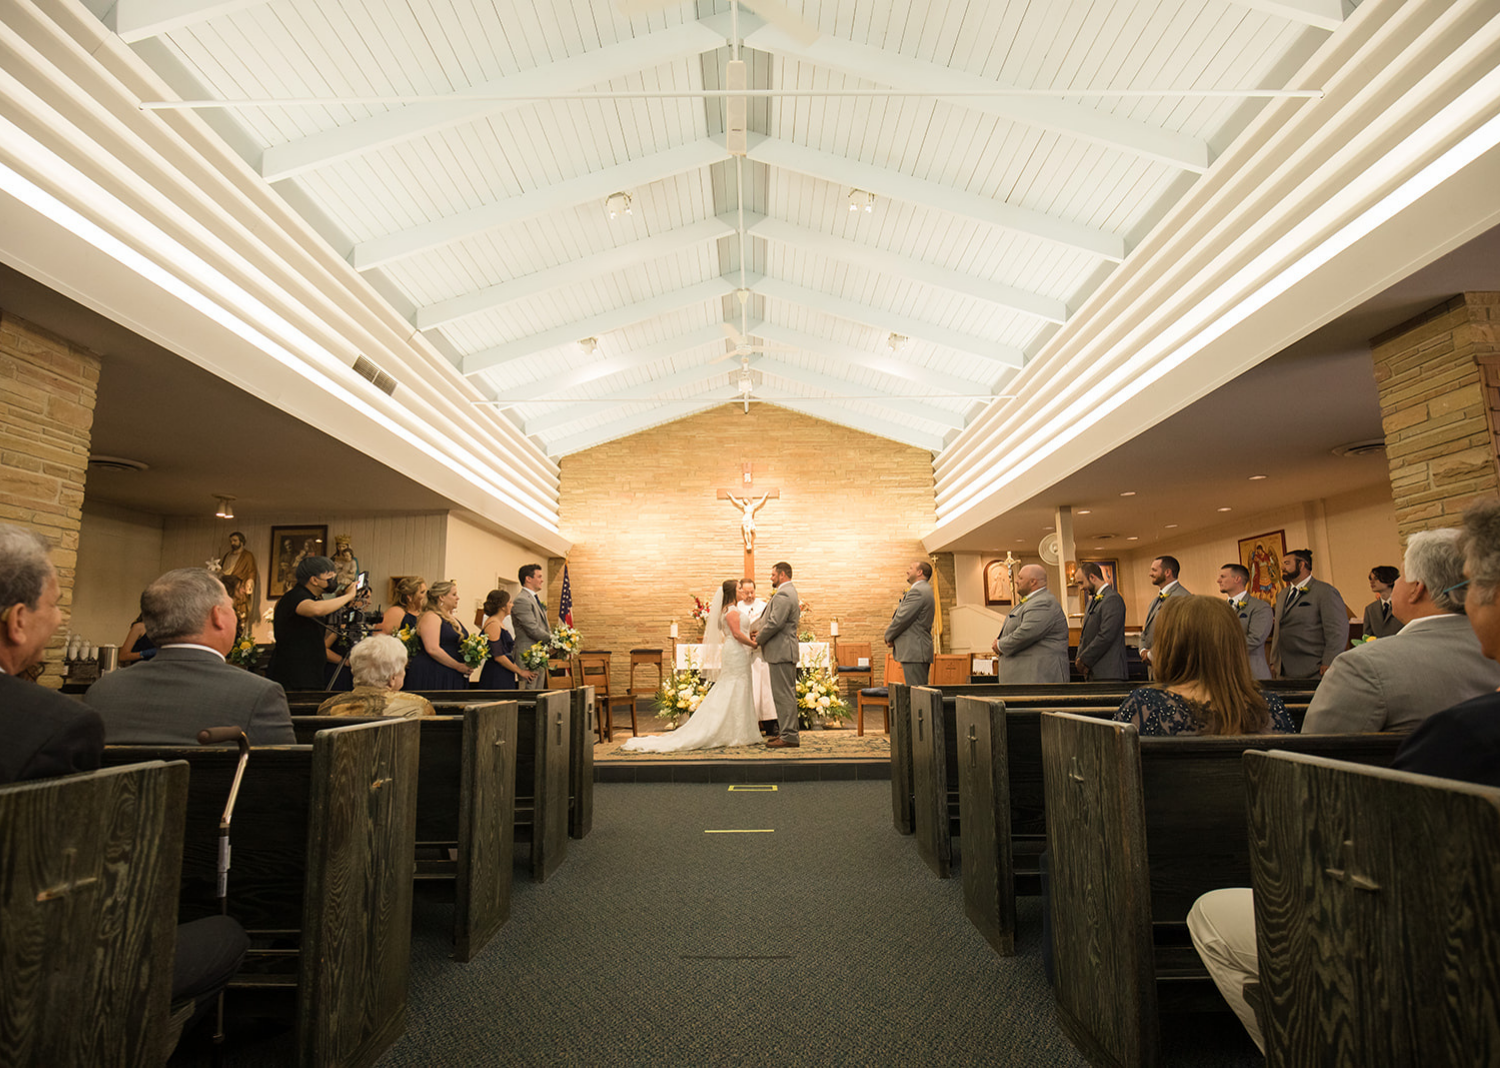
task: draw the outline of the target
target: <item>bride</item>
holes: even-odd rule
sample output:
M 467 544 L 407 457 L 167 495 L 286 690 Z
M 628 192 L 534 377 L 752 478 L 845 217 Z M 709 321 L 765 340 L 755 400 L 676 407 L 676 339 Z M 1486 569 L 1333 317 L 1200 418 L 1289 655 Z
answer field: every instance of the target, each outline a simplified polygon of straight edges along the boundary
M 752 655 L 759 655 L 748 632 L 742 627 L 741 614 L 737 606 L 737 582 L 732 579 L 724 582 L 712 601 L 705 634 L 702 669 L 713 685 L 689 720 L 670 734 L 628 739 L 620 751 L 641 752 L 672 752 L 759 744 L 761 740 L 754 704 L 750 670 Z

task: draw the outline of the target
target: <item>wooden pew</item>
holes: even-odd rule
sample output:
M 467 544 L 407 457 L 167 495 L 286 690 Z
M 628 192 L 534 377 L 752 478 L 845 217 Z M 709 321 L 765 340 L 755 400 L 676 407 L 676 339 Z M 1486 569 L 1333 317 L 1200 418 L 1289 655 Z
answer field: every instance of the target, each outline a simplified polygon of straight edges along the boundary
M 1500 789 L 1288 753 L 1247 753 L 1245 759 L 1264 1034 L 1269 1065 L 1340 1064 L 1494 1064 L 1500 1053 Z
M 454 958 L 467 963 L 509 919 L 513 868 L 518 725 L 516 701 L 468 704 L 458 716 L 425 717 L 415 720 L 420 732 L 417 803 L 415 878 L 419 881 L 450 880 L 455 883 Z M 383 720 L 349 717 L 301 716 L 292 718 L 298 741 L 311 743 L 319 731 L 351 723 L 377 723 Z
M 252 751 L 232 820 L 228 910 L 252 934 L 253 947 L 232 987 L 264 991 L 295 990 L 297 1060 L 303 1066 L 371 1065 L 405 1029 L 409 968 L 419 732 L 415 721 L 391 721 L 330 727 L 318 733 L 311 746 L 260 747 Z M 104 762 L 113 766 L 160 759 L 185 760 L 190 767 L 179 921 L 218 913 L 215 889 L 218 825 L 239 755 L 233 747 L 105 747 Z M 287 940 L 299 943 L 294 951 L 281 947 Z
M 1042 719 L 1056 998 L 1061 1028 L 1092 1063 L 1129 1066 L 1157 1064 L 1160 1048 L 1158 1009 L 1218 1011 L 1224 1007 L 1186 934 L 1185 917 L 1196 898 L 1210 889 L 1249 885 L 1251 878 L 1242 754 L 1248 750 L 1279 750 L 1335 756 L 1365 764 L 1388 764 L 1403 734 L 1139 737 L 1134 726 L 1055 712 Z
M 0 787 L 0 933 L 0 1063 L 11 1065 L 163 1064 L 175 1040 L 169 1014 L 177 920 L 176 895 L 182 865 L 183 821 L 189 778 L 186 764 L 152 763 Z

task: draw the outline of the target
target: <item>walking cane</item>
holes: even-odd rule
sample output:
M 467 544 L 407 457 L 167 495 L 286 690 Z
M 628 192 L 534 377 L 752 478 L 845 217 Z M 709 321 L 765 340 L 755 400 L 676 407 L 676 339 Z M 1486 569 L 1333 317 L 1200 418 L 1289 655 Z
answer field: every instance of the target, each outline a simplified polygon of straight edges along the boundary
M 227 915 L 227 895 L 228 875 L 231 863 L 230 829 L 233 811 L 250 751 L 249 739 L 240 727 L 207 728 L 198 734 L 199 745 L 213 745 L 233 740 L 238 742 L 239 756 L 226 804 L 219 823 L 216 881 L 216 893 L 222 915 Z M 214 1048 L 214 1061 L 216 1065 L 222 1064 L 224 1040 L 225 993 L 222 989 L 217 996 L 215 1032 L 212 1039 Z

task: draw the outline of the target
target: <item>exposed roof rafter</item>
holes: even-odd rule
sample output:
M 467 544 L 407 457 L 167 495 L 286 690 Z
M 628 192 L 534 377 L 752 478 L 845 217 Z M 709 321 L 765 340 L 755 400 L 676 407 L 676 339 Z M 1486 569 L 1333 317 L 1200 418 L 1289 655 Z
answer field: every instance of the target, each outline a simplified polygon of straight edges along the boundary
M 855 390 L 861 394 L 860 399 L 908 416 L 941 426 L 946 429 L 961 430 L 968 422 L 962 413 L 854 383 L 848 378 L 825 374 L 799 367 L 774 358 L 763 358 L 755 365 L 764 374 L 777 376 L 787 382 L 834 394 Z M 807 398 L 814 400 L 841 400 L 837 396 Z M 883 393 L 878 399 L 870 394 Z M 965 403 L 972 405 L 979 402 L 972 400 Z
M 550 398 L 574 388 L 638 367 L 644 366 L 717 343 L 722 351 L 727 339 L 720 326 L 708 326 L 592 362 L 581 367 L 545 377 L 521 386 L 505 389 L 500 400 L 506 404 L 524 403 Z M 761 324 L 752 321 L 752 331 Z
M 525 421 L 526 435 L 540 434 L 591 417 L 603 409 L 599 405 L 617 401 L 620 405 L 661 400 L 663 394 L 689 387 L 717 381 L 717 390 L 731 389 L 730 376 L 738 371 L 740 364 L 717 361 L 683 369 L 647 382 L 621 388 L 597 398 L 589 398 L 590 404 L 558 410 Z M 752 357 L 750 366 L 755 367 L 756 362 Z
M 935 371 L 893 356 L 887 356 L 820 338 L 777 324 L 766 322 L 751 330 L 751 334 L 768 342 L 799 347 L 824 358 L 911 382 L 929 390 L 944 391 L 962 395 L 988 393 L 997 388 L 994 381 L 984 382 Z M 1008 377 L 1014 373 L 1014 369 L 1004 369 L 1000 377 Z
M 1344 0 L 1230 0 L 1240 6 L 1327 31 L 1338 30 L 1347 16 Z
M 676 404 L 666 408 L 656 407 L 634 412 L 615 420 L 565 438 L 542 442 L 542 447 L 554 459 L 633 434 L 648 428 L 680 419 L 733 402 L 733 397 L 726 388 L 701 395 L 701 403 L 696 405 Z
M 132 44 L 220 16 L 263 4 L 269 0 L 116 0 L 105 16 L 105 24 L 127 43 Z

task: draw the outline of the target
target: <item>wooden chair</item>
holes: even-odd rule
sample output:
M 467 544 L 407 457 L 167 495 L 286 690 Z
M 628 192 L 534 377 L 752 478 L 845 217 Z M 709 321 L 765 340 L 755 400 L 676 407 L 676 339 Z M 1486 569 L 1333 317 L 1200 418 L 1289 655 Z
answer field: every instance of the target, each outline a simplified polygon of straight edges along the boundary
M 636 712 L 636 697 L 631 694 L 612 693 L 610 687 L 609 664 L 608 658 L 584 653 L 580 658 L 582 686 L 594 686 L 597 731 L 600 742 L 613 739 L 613 707 L 617 702 L 629 705 L 632 736 L 638 735 Z
M 859 690 L 873 685 L 873 666 L 870 642 L 840 642 L 835 637 L 833 649 L 837 676 L 841 682 L 847 679 L 850 685 L 850 696 L 856 697 Z
M 184 763 L 154 763 L 0 787 L 0 825 L 5 828 L 0 854 L 4 893 L 0 895 L 0 1000 L 6 1015 L 4 1062 L 18 1065 L 163 1064 L 171 1051 L 169 1012 L 176 931 L 177 889 L 181 871 L 189 771 Z
M 633 696 L 651 696 L 661 689 L 663 678 L 663 649 L 631 649 L 630 678 L 628 693 Z M 657 677 L 651 689 L 641 689 L 636 680 L 637 667 L 654 669 Z
M 573 662 L 570 658 L 548 659 L 547 675 L 548 689 L 571 689 L 575 687 L 575 680 Z
M 1268 1064 L 1493 1064 L 1500 1046 L 1500 942 L 1500 896 L 1500 789 L 1298 754 L 1251 752 L 1244 756 L 1260 977 L 1260 1008 Z
M 888 652 L 884 672 L 884 686 L 860 689 L 856 696 L 856 709 L 857 735 L 863 736 L 864 713 L 867 706 L 882 709 L 885 733 L 890 734 L 890 693 L 889 688 L 892 684 L 904 682 L 900 664 Z

